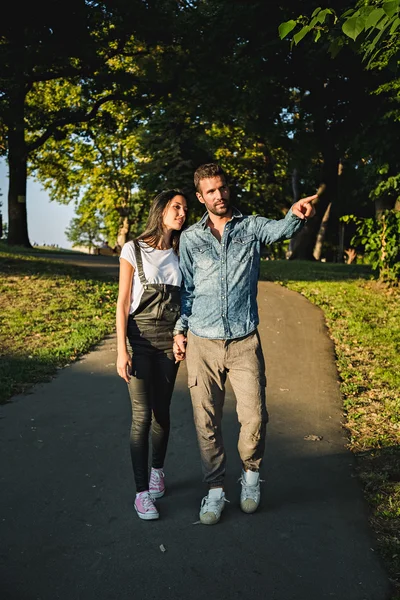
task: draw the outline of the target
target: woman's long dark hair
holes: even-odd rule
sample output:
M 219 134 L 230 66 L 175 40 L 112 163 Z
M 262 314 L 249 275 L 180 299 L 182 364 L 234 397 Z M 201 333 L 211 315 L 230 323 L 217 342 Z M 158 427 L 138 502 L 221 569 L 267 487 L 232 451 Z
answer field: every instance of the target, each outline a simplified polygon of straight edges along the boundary
M 144 232 L 136 239 L 142 240 L 152 247 L 156 247 L 164 233 L 163 224 L 163 215 L 165 210 L 175 196 L 179 195 L 184 197 L 187 203 L 188 201 L 186 195 L 181 191 L 177 189 L 164 190 L 156 196 L 153 201 L 150 208 L 148 217 Z M 178 231 L 173 231 L 171 237 L 171 245 L 177 254 L 178 253 L 179 247 L 179 240 L 181 232 L 187 227 L 187 221 L 186 218 L 182 228 Z

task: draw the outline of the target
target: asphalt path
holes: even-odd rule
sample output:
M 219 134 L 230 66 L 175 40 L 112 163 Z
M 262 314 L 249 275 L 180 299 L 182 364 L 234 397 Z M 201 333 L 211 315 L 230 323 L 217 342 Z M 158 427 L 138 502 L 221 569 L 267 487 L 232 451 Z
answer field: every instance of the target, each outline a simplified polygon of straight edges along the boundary
M 116 375 L 116 336 L 110 336 L 79 361 L 59 371 L 53 381 L 35 386 L 30 394 L 17 396 L 0 408 L 0 600 L 239 600 L 387 600 L 390 596 L 389 579 L 379 559 L 374 536 L 368 524 L 368 511 L 355 473 L 353 455 L 347 450 L 333 345 L 328 335 L 321 311 L 300 295 L 273 283 L 259 283 L 260 332 L 267 364 L 269 423 L 265 459 L 262 471 L 262 500 L 258 511 L 250 516 L 239 511 L 240 463 L 236 446 L 238 431 L 234 397 L 229 386 L 224 414 L 224 436 L 228 453 L 226 491 L 228 500 L 219 525 L 206 527 L 198 523 L 199 502 L 206 491 L 202 479 L 184 362 L 180 367 L 172 405 L 172 430 L 166 465 L 167 495 L 158 501 L 161 518 L 157 521 L 140 521 L 133 508 L 134 489 L 129 452 L 130 405 L 125 383 Z M 106 257 L 66 258 L 81 261 L 118 273 L 118 260 Z

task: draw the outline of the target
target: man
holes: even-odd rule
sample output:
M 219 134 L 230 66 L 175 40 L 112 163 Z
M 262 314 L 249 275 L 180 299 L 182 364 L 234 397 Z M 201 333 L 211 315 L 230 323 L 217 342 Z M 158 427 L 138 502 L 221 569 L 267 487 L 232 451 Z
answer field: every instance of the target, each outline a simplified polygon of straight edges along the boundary
M 253 513 L 260 503 L 260 484 L 259 471 L 264 453 L 267 421 L 265 365 L 257 327 L 259 321 L 256 297 L 259 272 L 261 245 L 292 237 L 315 211 L 311 203 L 317 196 L 312 196 L 294 203 L 285 218 L 277 221 L 258 216 L 244 216 L 230 204 L 230 193 L 223 170 L 215 162 L 199 166 L 194 175 L 197 199 L 208 209 L 200 221 L 183 232 L 180 239 L 180 263 L 183 279 L 181 302 L 181 316 L 174 329 L 174 351 L 177 360 L 182 360 L 186 355 L 189 385 L 204 478 L 209 487 L 208 495 L 201 501 L 200 522 L 209 525 L 218 523 L 225 503 L 224 480 L 226 459 L 221 429 L 226 379 L 228 373 L 237 403 L 237 411 L 240 428 L 238 448 L 242 464 L 240 506 L 245 513 Z

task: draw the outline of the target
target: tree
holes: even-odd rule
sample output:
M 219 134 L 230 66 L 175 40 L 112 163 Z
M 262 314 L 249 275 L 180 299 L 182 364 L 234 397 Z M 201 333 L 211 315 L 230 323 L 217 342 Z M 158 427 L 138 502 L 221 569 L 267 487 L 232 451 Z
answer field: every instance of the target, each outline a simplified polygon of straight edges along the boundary
M 158 84 L 160 45 L 170 46 L 173 36 L 173 19 L 179 11 L 179 3 L 172 0 L 161 3 L 144 3 L 139 0 L 106 1 L 90 3 L 79 0 L 70 0 L 68 10 L 62 11 L 57 3 L 50 0 L 39 0 L 33 4 L 14 2 L 2 16 L 0 27 L 0 117 L 1 151 L 8 159 L 10 178 L 8 201 L 9 209 L 9 243 L 29 246 L 26 212 L 26 184 L 28 160 L 31 154 L 51 138 L 61 139 L 65 125 L 92 121 L 97 115 L 101 106 L 107 102 L 123 98 L 128 99 L 136 106 L 148 106 L 154 95 L 166 92 Z M 62 90 L 65 83 L 75 87 L 75 103 L 64 104 L 64 93 L 50 97 L 45 88 Z
M 69 227 L 66 231 L 66 236 L 73 246 L 80 246 L 87 247 L 90 253 L 93 247 L 102 240 L 100 232 L 101 231 L 100 226 L 101 222 L 100 217 L 94 214 L 90 216 L 86 215 L 81 215 L 72 219 Z
M 256 2 L 246 5 L 219 0 L 196 3 L 196 9 L 186 15 L 187 25 L 181 36 L 181 44 L 185 52 L 186 63 L 181 64 L 179 84 L 157 108 L 148 122 L 141 137 L 141 153 L 149 158 L 141 164 L 140 187 L 147 189 L 174 184 L 193 190 L 193 170 L 203 162 L 218 160 L 226 170 L 233 187 L 237 192 L 235 200 L 245 211 L 256 212 L 271 216 L 279 216 L 290 207 L 291 192 L 283 189 L 287 176 L 288 138 L 281 114 L 288 92 L 281 77 L 281 67 L 284 61 L 284 53 L 278 41 L 272 45 L 260 47 L 261 36 L 254 24 L 263 21 L 270 29 L 271 11 L 277 19 L 277 9 L 267 8 L 263 2 Z
M 278 29 L 281 39 L 291 36 L 292 48 L 298 45 L 306 37 L 312 36 L 315 42 L 336 59 L 346 50 L 351 50 L 365 70 L 372 75 L 369 94 L 378 99 L 379 103 L 369 114 L 368 118 L 352 144 L 352 154 L 358 148 L 358 166 L 365 178 L 361 185 L 366 191 L 367 196 L 375 201 L 377 217 L 386 210 L 394 208 L 399 197 L 398 188 L 400 181 L 397 147 L 399 131 L 399 114 L 393 103 L 398 101 L 399 78 L 393 76 L 392 67 L 397 63 L 400 46 L 400 34 L 399 1 L 373 0 L 369 2 L 359 2 L 339 13 L 331 9 L 316 8 L 310 17 L 304 16 L 282 23 Z M 378 130 L 380 134 L 378 144 L 376 138 Z M 365 103 L 359 104 L 365 109 Z M 356 218 L 352 221 L 360 223 Z
M 328 206 L 332 204 L 330 220 L 337 222 L 338 163 L 346 164 L 354 137 L 365 125 L 379 101 L 368 93 L 381 82 L 376 75 L 365 74 L 357 58 L 347 50 L 333 66 L 329 57 L 310 44 L 304 44 L 294 52 L 289 45 L 280 45 L 276 32 L 284 11 L 293 11 L 297 5 L 271 6 L 263 2 L 253 2 L 249 5 L 240 5 L 221 0 L 210 1 L 199 6 L 203 27 L 196 28 L 200 34 L 188 42 L 191 52 L 191 68 L 187 71 L 199 77 L 185 82 L 189 91 L 185 98 L 196 99 L 196 116 L 213 135 L 208 147 L 222 160 L 230 173 L 240 174 L 239 193 L 245 208 L 274 217 L 283 206 L 282 195 L 288 207 L 292 201 L 291 174 L 297 172 L 297 193 L 310 193 L 310 186 L 316 190 L 320 183 L 325 183 L 317 208 L 317 217 L 308 223 L 304 234 L 297 237 L 292 257 L 312 258 L 317 235 Z M 217 132 L 227 132 L 222 149 L 215 144 Z M 253 141 L 258 150 L 250 153 Z M 261 148 L 266 158 L 260 161 Z
M 137 192 L 139 158 L 138 153 L 137 131 L 138 127 L 136 111 L 124 102 L 111 102 L 104 105 L 99 112 L 96 123 L 82 124 L 78 130 L 72 126 L 64 128 L 64 140 L 49 139 L 35 155 L 32 165 L 37 177 L 48 191 L 52 200 L 57 200 L 62 203 L 77 202 L 82 216 L 92 214 L 94 209 L 102 218 L 107 238 L 121 246 L 127 241 L 132 226 L 136 226 L 140 220 L 144 209 L 144 204 Z

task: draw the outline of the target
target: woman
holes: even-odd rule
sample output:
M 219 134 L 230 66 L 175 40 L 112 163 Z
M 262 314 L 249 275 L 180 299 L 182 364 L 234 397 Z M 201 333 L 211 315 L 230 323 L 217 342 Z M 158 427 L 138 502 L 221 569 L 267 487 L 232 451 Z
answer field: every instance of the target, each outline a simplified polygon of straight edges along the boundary
M 132 423 L 130 439 L 131 456 L 136 487 L 135 509 L 139 517 L 146 520 L 159 519 L 159 514 L 153 499 L 162 497 L 165 491 L 164 474 L 163 470 L 170 429 L 170 403 L 179 362 L 174 360 L 172 332 L 179 314 L 181 277 L 178 260 L 179 236 L 186 223 L 187 200 L 179 190 L 167 190 L 157 195 L 152 204 L 144 233 L 136 240 L 128 242 L 122 248 L 120 258 L 119 292 L 116 315 L 117 339 L 117 372 L 127 382 L 132 406 Z M 152 443 L 152 466 L 149 480 L 148 469 L 149 441 L 150 426 Z M 130 343 L 132 357 L 127 349 L 127 337 Z

